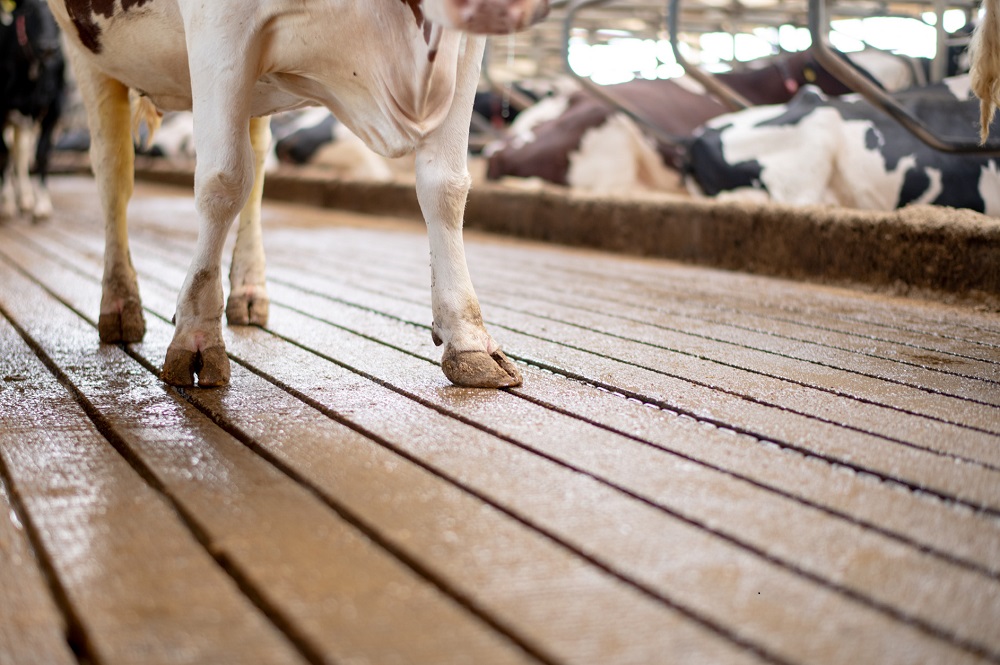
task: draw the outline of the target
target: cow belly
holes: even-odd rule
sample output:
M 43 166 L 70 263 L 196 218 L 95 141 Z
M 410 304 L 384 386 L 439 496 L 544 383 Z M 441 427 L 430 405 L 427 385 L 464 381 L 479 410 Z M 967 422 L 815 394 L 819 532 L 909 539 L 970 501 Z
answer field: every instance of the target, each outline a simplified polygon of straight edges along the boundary
M 460 69 L 477 65 L 484 40 L 445 31 L 433 61 L 427 58 L 425 37 L 409 9 L 403 3 L 386 5 L 386 12 L 373 12 L 371 5 L 337 0 L 247 0 L 242 12 L 244 22 L 240 36 L 259 47 L 251 50 L 260 60 L 245 64 L 260 73 L 250 97 L 250 115 L 262 116 L 311 104 L 326 106 L 373 150 L 391 158 L 411 151 L 442 124 L 450 112 Z M 51 1 L 58 19 L 78 50 L 110 76 L 147 96 L 161 111 L 191 110 L 193 97 L 184 25 L 197 30 L 200 21 L 217 20 L 218 10 L 205 9 L 194 0 L 137 0 L 115 5 L 117 13 L 111 18 L 92 15 L 99 32 L 99 48 L 88 48 L 86 40 L 66 10 L 67 0 Z M 202 26 L 201 37 L 210 37 L 223 62 L 234 32 Z M 377 34 L 395 35 L 390 42 L 375 38 Z M 212 67 L 212 62 L 198 62 L 194 68 Z

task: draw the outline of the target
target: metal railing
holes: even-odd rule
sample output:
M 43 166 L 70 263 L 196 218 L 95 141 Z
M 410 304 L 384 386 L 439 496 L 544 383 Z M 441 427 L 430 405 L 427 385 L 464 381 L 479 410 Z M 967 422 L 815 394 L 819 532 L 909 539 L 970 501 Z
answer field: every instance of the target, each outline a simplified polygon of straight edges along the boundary
M 677 136 L 665 131 L 655 123 L 647 118 L 629 102 L 608 92 L 606 88 L 575 72 L 570 65 L 569 56 L 569 46 L 573 20 L 579 11 L 588 7 L 604 4 L 614 0 L 576 0 L 568 9 L 563 22 L 564 65 L 567 72 L 592 94 L 610 104 L 650 131 L 659 140 L 670 145 L 681 145 L 687 137 Z
M 929 146 L 943 152 L 957 154 L 1000 155 L 1000 142 L 992 141 L 980 146 L 977 139 L 947 136 L 940 136 L 902 106 L 892 96 L 838 56 L 829 45 L 829 23 L 826 18 L 826 0 L 808 0 L 808 21 L 814 55 L 829 73 L 850 89 L 858 93 L 874 106 L 894 119 L 908 131 Z M 583 9 L 613 1 L 609 0 L 577 0 L 568 7 L 563 23 L 563 53 L 565 70 L 591 93 L 619 109 L 631 118 L 645 127 L 660 140 L 672 144 L 679 144 L 684 138 L 666 133 L 625 100 L 608 93 L 606 88 L 573 71 L 569 63 L 569 42 L 574 18 Z M 666 22 L 671 45 L 675 58 L 689 76 L 696 80 L 725 105 L 735 111 L 753 106 L 748 100 L 713 75 L 686 60 L 678 46 L 679 17 L 681 0 L 668 0 Z
M 958 154 L 978 154 L 995 155 L 1000 154 L 1000 142 L 990 142 L 981 146 L 977 139 L 971 139 L 939 136 L 902 106 L 890 95 L 840 58 L 831 48 L 829 42 L 829 24 L 826 18 L 826 0 L 809 0 L 809 29 L 812 40 L 812 49 L 817 60 L 831 74 L 845 85 L 861 95 L 870 103 L 897 121 L 908 131 L 929 146 L 943 152 Z

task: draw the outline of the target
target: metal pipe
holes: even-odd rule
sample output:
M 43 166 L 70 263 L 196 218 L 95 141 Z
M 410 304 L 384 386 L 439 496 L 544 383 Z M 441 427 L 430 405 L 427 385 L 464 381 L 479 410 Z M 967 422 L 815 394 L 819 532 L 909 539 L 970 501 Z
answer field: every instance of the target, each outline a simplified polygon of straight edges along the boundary
M 486 83 L 490 90 L 505 97 L 509 103 L 520 111 L 533 105 L 535 101 L 517 90 L 512 83 L 504 84 L 497 83 L 492 77 L 490 66 L 494 38 L 491 36 L 487 41 L 486 48 L 484 51 L 481 67 L 481 79 Z
M 893 118 L 912 134 L 929 146 L 943 152 L 959 154 L 977 154 L 1000 155 L 1000 143 L 992 142 L 981 146 L 976 139 L 965 139 L 950 137 L 939 137 L 918 119 L 912 115 L 887 93 L 838 57 L 831 49 L 828 39 L 829 25 L 825 17 L 825 0 L 809 0 L 809 28 L 812 40 L 812 49 L 817 60 L 829 72 L 848 87 L 860 94 L 873 105 Z
M 492 58 L 493 45 L 498 36 L 490 36 L 487 40 L 481 65 L 481 78 L 493 92 L 506 96 L 510 103 L 520 111 L 535 104 L 535 100 L 517 90 L 512 84 L 499 84 L 491 77 L 490 66 Z M 560 8 L 569 4 L 570 0 L 551 0 L 549 4 L 550 9 Z
M 700 83 L 707 91 L 718 99 L 733 112 L 749 108 L 753 105 L 744 97 L 709 73 L 705 72 L 699 67 L 688 62 L 680 52 L 678 44 L 678 19 L 680 12 L 680 0 L 669 0 L 669 6 L 667 20 L 670 42 L 676 61 L 680 64 L 687 74 Z
M 569 58 L 569 47 L 572 22 L 579 10 L 595 5 L 604 4 L 612 0 L 578 0 L 568 7 L 563 24 L 564 62 L 565 70 L 591 93 L 627 115 L 632 119 L 646 128 L 661 142 L 672 145 L 680 145 L 688 138 L 671 134 L 667 132 L 646 117 L 626 100 L 618 98 L 610 93 L 602 86 L 595 83 L 588 78 L 577 74 L 570 65 Z
M 936 53 L 931 65 L 931 81 L 938 84 L 947 75 L 948 53 L 947 41 L 948 35 L 944 28 L 944 15 L 946 8 L 945 0 L 934 0 L 934 10 L 936 17 L 935 33 L 936 37 Z

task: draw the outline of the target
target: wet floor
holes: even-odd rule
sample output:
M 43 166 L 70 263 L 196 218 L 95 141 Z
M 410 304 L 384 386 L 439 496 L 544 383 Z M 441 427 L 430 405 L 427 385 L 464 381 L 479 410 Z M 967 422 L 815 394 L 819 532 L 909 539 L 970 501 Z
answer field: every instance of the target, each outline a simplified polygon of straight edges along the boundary
M 443 377 L 431 338 L 427 241 L 420 225 L 268 202 L 264 214 L 272 316 L 267 328 L 225 328 L 234 376 L 225 390 L 172 390 L 155 377 L 173 332 L 170 319 L 197 231 L 189 192 L 140 184 L 130 209 L 132 245 L 149 330 L 142 344 L 100 346 L 97 333 L 103 233 L 92 181 L 67 177 L 54 182 L 55 219 L 39 225 L 13 219 L 0 228 L 0 663 L 754 663 L 1000 663 L 1000 316 L 966 308 L 473 235 L 467 239 L 471 269 L 489 329 L 524 373 L 524 387 L 505 392 L 454 388 Z

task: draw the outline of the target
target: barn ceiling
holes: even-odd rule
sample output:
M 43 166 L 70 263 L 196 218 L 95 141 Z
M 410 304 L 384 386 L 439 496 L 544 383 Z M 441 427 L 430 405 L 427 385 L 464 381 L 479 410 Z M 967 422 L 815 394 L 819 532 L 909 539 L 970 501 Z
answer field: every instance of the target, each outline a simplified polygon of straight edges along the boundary
M 549 77 L 565 71 L 564 58 L 567 29 L 574 35 L 585 37 L 589 43 L 599 43 L 615 37 L 632 36 L 644 39 L 668 39 L 665 23 L 669 0 L 556 0 L 548 19 L 530 31 L 509 37 L 492 38 L 486 67 L 495 79 Z M 757 27 L 791 25 L 806 27 L 808 20 L 808 0 L 681 0 L 679 39 L 695 45 L 699 35 L 708 32 L 742 32 Z M 827 16 L 832 19 L 884 16 L 920 18 L 926 12 L 938 13 L 948 9 L 960 9 L 973 16 L 979 5 L 979 0 L 827 0 Z M 567 16 L 572 13 L 572 19 L 567 25 Z

